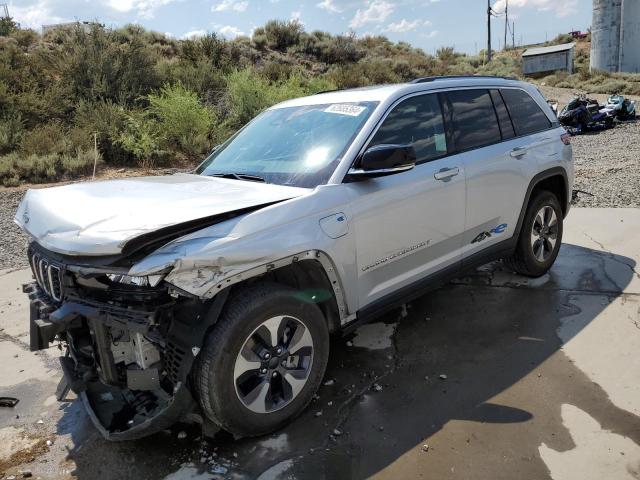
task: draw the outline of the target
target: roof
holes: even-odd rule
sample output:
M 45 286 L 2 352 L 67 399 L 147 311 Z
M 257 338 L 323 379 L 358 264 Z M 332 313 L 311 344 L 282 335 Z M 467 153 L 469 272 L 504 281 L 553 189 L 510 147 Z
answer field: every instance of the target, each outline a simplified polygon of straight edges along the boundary
M 377 102 L 382 102 L 395 99 L 403 95 L 416 92 L 434 90 L 442 88 L 472 86 L 485 86 L 490 85 L 495 86 L 512 85 L 520 82 L 515 79 L 511 79 L 500 77 L 472 76 L 462 76 L 458 77 L 440 77 L 432 79 L 421 79 L 416 83 L 401 83 L 332 91 L 285 101 L 270 108 L 280 108 L 306 105 L 372 101 Z
M 521 56 L 524 57 L 542 55 L 555 53 L 570 50 L 575 46 L 575 42 L 571 42 L 566 44 L 554 45 L 547 47 L 530 48 L 525 51 Z

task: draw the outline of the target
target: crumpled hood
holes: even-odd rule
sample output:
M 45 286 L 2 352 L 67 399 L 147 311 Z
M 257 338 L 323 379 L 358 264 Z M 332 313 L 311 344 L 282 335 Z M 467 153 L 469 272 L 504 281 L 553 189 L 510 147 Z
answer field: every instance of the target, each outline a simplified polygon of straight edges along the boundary
M 45 248 L 62 254 L 87 256 L 119 254 L 127 242 L 141 235 L 187 222 L 294 198 L 307 193 L 309 189 L 186 174 L 168 176 L 144 177 L 81 183 L 49 188 L 28 190 L 18 208 L 14 221 Z

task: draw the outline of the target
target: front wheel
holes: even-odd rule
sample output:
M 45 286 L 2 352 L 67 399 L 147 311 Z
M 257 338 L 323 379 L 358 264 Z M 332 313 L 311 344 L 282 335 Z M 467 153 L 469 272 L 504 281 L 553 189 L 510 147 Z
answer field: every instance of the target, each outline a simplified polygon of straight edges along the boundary
M 515 252 L 512 257 L 505 259 L 505 264 L 517 273 L 532 277 L 539 277 L 543 275 L 551 268 L 558 254 L 562 240 L 563 228 L 563 215 L 558 199 L 553 193 L 546 191 L 541 191 L 530 202 L 524 219 Z
M 311 400 L 323 378 L 329 354 L 329 335 L 326 321 L 318 306 L 305 298 L 299 291 L 281 285 L 264 283 L 236 291 L 217 323 L 206 339 L 194 374 L 197 393 L 202 409 L 207 417 L 224 429 L 238 436 L 256 436 L 266 434 L 283 426 L 300 413 Z

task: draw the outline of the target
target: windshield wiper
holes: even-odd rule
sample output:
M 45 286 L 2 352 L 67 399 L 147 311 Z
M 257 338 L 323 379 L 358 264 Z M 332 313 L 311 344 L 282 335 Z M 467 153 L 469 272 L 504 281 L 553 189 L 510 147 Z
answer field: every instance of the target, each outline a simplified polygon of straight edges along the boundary
M 256 175 L 241 173 L 217 173 L 209 175 L 215 177 L 232 179 L 241 180 L 253 181 L 258 182 L 265 182 L 264 178 Z

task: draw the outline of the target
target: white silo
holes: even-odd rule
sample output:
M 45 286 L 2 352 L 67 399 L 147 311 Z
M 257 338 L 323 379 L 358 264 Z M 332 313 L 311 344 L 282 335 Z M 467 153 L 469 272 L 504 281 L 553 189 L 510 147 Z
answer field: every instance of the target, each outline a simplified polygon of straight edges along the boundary
M 591 44 L 590 67 L 592 69 L 614 72 L 618 71 L 620 52 L 620 30 L 623 0 L 593 0 L 593 17 L 591 35 Z
M 640 0 L 593 0 L 593 13 L 590 67 L 593 69 L 611 72 L 640 72 Z
M 623 0 L 621 16 L 619 67 L 618 71 L 636 73 L 640 72 L 640 0 Z

